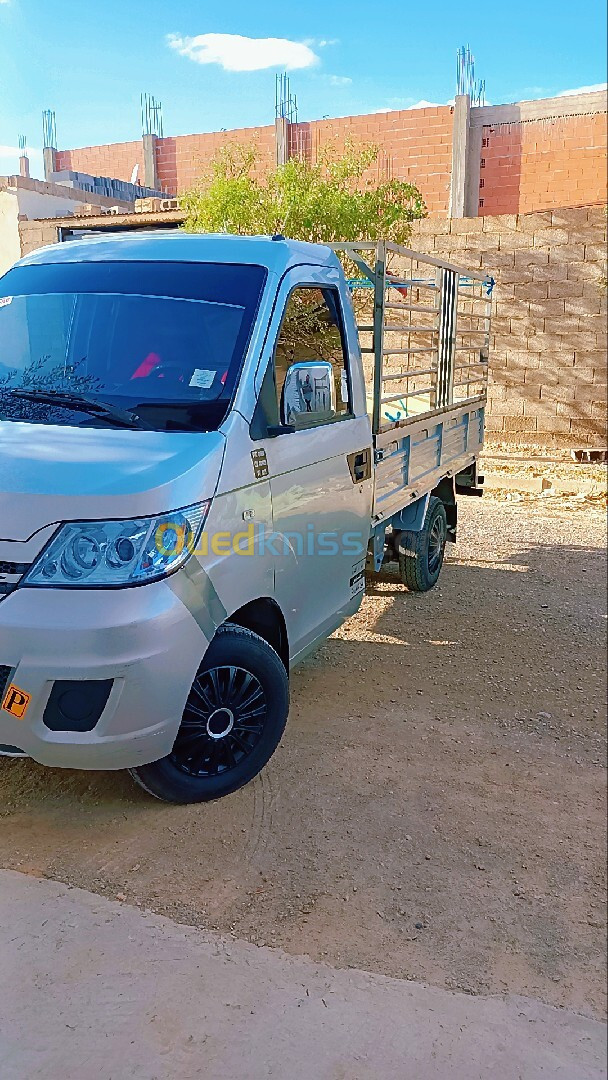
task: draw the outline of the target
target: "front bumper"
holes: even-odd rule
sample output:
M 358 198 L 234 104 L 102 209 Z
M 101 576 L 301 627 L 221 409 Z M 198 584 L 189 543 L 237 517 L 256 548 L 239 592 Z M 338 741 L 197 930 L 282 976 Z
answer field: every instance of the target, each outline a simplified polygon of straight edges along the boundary
M 11 669 L 7 685 L 12 684 L 29 696 L 29 705 L 20 719 L 0 707 L 0 743 L 17 747 L 41 764 L 79 769 L 119 769 L 145 764 L 165 756 L 172 748 L 192 682 L 209 642 L 193 617 L 165 580 L 136 588 L 111 590 L 60 590 L 19 588 L 0 603 L 0 664 Z M 114 680 L 109 696 L 94 730 L 85 732 L 53 731 L 44 725 L 43 717 L 55 680 Z

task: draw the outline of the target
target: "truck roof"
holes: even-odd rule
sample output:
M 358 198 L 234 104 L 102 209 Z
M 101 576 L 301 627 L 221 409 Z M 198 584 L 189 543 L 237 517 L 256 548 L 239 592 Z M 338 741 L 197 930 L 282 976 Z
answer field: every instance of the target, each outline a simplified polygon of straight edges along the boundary
M 279 237 L 189 233 L 177 230 L 144 230 L 134 233 L 95 235 L 38 249 L 19 260 L 18 266 L 58 263 L 109 261 L 192 262 L 211 262 L 261 265 L 280 275 L 289 267 L 301 264 L 314 264 L 328 266 L 339 266 L 337 256 L 329 247 Z

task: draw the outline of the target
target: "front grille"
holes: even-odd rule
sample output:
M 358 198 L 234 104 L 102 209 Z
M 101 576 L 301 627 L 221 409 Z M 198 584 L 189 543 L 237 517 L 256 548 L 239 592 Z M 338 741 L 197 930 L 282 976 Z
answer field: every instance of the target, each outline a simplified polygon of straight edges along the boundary
M 10 675 L 12 669 L 6 666 L 0 665 L 0 705 L 1 705 L 6 687 L 9 681 Z
M 16 589 L 21 579 L 29 568 L 29 564 L 20 563 L 0 560 L 0 601 L 7 595 Z

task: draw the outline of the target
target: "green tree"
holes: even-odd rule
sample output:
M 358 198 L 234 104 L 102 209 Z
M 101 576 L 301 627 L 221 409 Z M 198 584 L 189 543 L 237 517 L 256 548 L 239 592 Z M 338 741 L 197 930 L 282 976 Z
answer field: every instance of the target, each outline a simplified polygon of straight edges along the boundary
M 209 173 L 192 189 L 182 196 L 181 203 L 187 214 L 185 229 L 195 232 L 228 232 L 242 234 L 283 234 L 292 238 L 316 242 L 330 242 L 385 239 L 404 244 L 410 238 L 412 220 L 426 216 L 426 207 L 420 192 L 414 185 L 398 179 L 380 180 L 366 178 L 365 174 L 378 160 L 379 150 L 377 146 L 349 144 L 340 156 L 328 147 L 315 164 L 296 158 L 260 177 L 256 172 L 258 160 L 256 149 L 238 144 L 227 144 L 212 161 Z

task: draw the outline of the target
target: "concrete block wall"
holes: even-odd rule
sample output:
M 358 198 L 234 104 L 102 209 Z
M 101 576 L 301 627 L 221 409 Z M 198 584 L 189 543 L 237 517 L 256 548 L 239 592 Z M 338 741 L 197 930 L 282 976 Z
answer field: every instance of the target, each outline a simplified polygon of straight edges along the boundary
M 38 247 L 43 243 L 41 230 L 37 229 L 38 219 L 56 217 L 81 213 L 85 205 L 89 204 L 93 198 L 100 209 L 119 205 L 126 209 L 130 205 L 104 196 L 93 197 L 86 192 L 20 175 L 0 178 L 0 275 L 4 273 L 22 254 L 20 231 L 27 218 L 33 222 L 39 235 Z
M 553 447 L 606 446 L 606 333 L 607 295 L 603 280 L 606 270 L 606 214 L 604 208 L 594 207 L 448 221 L 429 218 L 415 224 L 410 247 L 474 269 L 483 269 L 495 277 L 487 432 L 490 441 Z
M 61 242 L 62 235 L 67 230 L 73 230 L 78 233 L 82 230 L 90 230 L 96 233 L 111 233 L 117 230 L 131 229 L 136 230 L 152 228 L 177 228 L 184 224 L 185 213 L 179 210 L 149 211 L 134 213 L 130 210 L 122 214 L 94 213 L 85 217 L 75 216 L 19 221 L 19 230 L 21 254 L 23 256 L 41 247 Z

